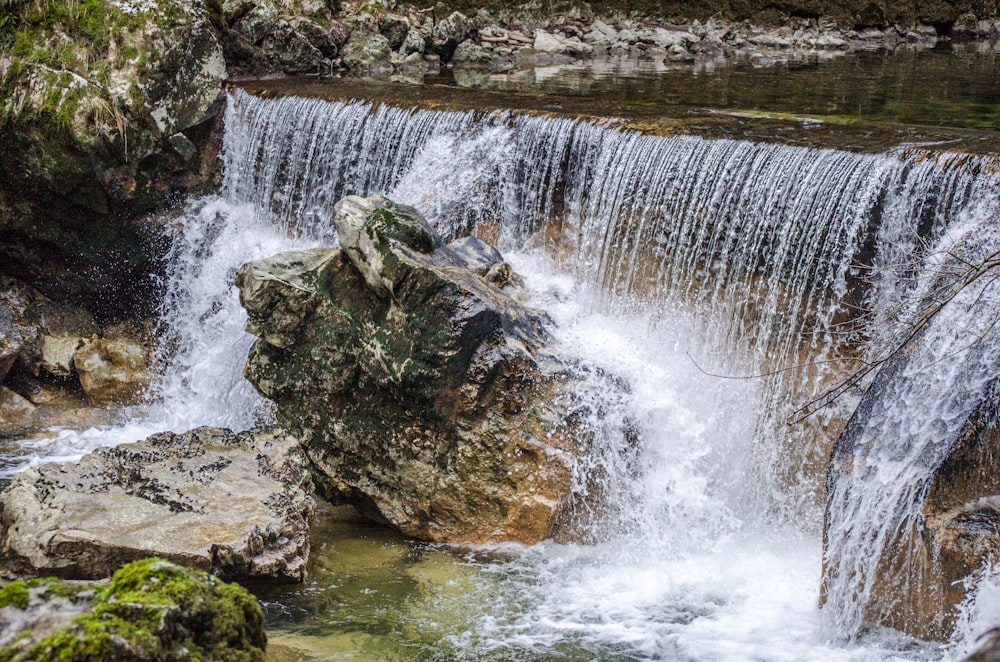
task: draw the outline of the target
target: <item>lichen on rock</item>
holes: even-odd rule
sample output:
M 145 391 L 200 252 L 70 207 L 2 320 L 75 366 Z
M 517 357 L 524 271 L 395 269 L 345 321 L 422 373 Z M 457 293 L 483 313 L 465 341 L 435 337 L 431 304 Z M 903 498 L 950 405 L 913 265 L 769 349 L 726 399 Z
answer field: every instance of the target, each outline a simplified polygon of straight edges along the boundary
M 180 435 L 161 433 L 141 442 L 96 450 L 76 464 L 48 464 L 19 473 L 0 497 L 3 555 L 15 566 L 36 574 L 44 573 L 73 578 L 102 578 L 125 562 L 154 555 L 230 578 L 268 578 L 301 582 L 309 550 L 308 522 L 314 507 L 311 476 L 297 440 L 278 430 L 257 429 L 238 434 L 222 429 L 199 428 Z

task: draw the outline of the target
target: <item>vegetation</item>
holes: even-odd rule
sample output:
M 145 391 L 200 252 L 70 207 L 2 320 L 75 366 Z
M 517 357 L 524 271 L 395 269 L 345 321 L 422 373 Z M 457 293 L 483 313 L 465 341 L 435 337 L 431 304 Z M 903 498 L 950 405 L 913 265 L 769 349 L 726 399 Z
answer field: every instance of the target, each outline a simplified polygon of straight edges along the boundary
M 263 613 L 255 598 L 239 585 L 225 583 L 208 574 L 185 569 L 160 559 L 147 559 L 127 565 L 117 572 L 110 582 L 95 591 L 92 607 L 65 627 L 25 647 L 24 637 L 0 650 L 0 662 L 17 660 L 93 662 L 117 659 L 144 660 L 182 659 L 228 662 L 257 662 L 264 659 Z M 0 590 L 0 605 L 27 609 L 33 589 L 41 589 L 42 600 L 60 595 L 67 597 L 63 582 L 56 580 L 16 581 Z M 70 585 L 71 592 L 80 590 L 80 585 Z

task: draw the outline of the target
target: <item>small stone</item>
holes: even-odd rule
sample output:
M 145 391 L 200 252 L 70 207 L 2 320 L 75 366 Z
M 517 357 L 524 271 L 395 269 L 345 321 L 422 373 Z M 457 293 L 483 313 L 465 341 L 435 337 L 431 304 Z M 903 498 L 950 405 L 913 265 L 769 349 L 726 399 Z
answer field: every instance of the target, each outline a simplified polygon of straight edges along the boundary
M 482 46 L 471 41 L 461 42 L 456 49 L 453 56 L 452 61 L 456 66 L 478 66 L 487 67 L 491 65 L 496 59 L 492 52 Z
M 73 359 L 75 352 L 85 343 L 82 338 L 71 336 L 59 336 L 43 335 L 41 345 L 41 357 L 39 363 L 42 370 L 56 377 L 70 377 L 73 373 Z
M 694 57 L 682 44 L 675 44 L 670 46 L 667 52 L 667 56 L 669 60 L 677 62 L 686 61 L 693 61 Z
M 0 430 L 8 430 L 17 429 L 29 424 L 35 412 L 35 406 L 29 401 L 18 394 L 3 386 L 0 386 Z
M 593 53 L 593 47 L 576 39 L 570 39 L 557 34 L 551 33 L 541 30 L 537 30 L 535 34 L 535 38 L 533 46 L 534 50 L 545 53 L 564 54 L 576 57 L 586 56 Z
M 183 134 L 178 132 L 172 135 L 167 139 L 171 149 L 185 162 L 190 161 L 197 152 L 197 148 L 192 141 Z

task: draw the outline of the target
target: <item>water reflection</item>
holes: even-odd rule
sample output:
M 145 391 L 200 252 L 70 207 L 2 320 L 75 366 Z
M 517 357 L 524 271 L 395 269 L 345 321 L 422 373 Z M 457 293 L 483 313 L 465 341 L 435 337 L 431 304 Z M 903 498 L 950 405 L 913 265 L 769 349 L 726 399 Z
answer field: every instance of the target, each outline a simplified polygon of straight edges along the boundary
M 527 66 L 507 72 L 457 68 L 434 74 L 409 74 L 381 80 L 349 78 L 328 79 L 308 78 L 244 82 L 240 85 L 257 94 L 315 96 L 335 100 L 366 99 L 400 105 L 452 110 L 505 108 L 540 113 L 622 119 L 623 126 L 657 134 L 685 134 L 875 152 L 903 143 L 947 143 L 949 149 L 988 153 L 1000 153 L 1000 55 L 991 44 L 945 45 L 935 48 L 902 47 L 891 52 L 882 50 L 841 53 L 821 52 L 747 57 L 727 60 L 700 59 L 692 63 L 612 59 L 580 63 Z

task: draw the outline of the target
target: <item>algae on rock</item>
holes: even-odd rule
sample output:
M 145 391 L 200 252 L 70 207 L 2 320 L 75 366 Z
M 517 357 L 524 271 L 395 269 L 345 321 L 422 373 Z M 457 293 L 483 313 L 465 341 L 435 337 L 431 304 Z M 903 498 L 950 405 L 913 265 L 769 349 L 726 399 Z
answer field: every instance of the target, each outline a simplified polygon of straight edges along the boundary
M 78 3 L 26 3 L 13 9 L 3 24 L 11 37 L 0 41 L 0 137 L 5 147 L 0 158 L 0 230 L 6 239 L 0 245 L 2 271 L 35 286 L 52 299 L 75 301 L 110 319 L 149 312 L 156 298 L 155 275 L 161 251 L 155 229 L 128 220 L 162 203 L 174 191 L 206 182 L 213 168 L 206 139 L 227 67 L 205 4 L 170 0 L 132 4 L 98 0 L 82 0 Z M 202 159 L 176 147 L 182 139 L 201 148 Z

